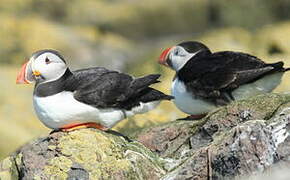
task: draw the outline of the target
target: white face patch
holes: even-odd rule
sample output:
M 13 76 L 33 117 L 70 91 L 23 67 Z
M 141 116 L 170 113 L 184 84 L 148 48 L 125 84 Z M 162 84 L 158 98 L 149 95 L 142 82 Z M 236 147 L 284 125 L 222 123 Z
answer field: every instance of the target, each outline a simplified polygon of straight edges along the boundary
M 42 54 L 35 59 L 33 57 L 30 59 L 32 68 L 33 71 L 37 71 L 45 78 L 45 82 L 53 81 L 61 77 L 65 72 L 67 68 L 66 64 L 64 62 L 61 58 L 54 54 L 49 52 Z
M 192 57 L 196 55 L 199 51 L 195 53 L 188 53 L 184 48 L 180 46 L 177 46 L 171 50 L 169 54 L 169 58 L 171 61 L 172 68 L 176 71 L 180 70 Z

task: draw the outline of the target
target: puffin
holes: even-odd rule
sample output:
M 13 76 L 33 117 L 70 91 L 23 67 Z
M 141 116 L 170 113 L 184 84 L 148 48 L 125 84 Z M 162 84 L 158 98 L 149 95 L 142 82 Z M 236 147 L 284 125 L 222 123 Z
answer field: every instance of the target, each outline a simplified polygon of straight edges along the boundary
M 33 102 L 35 113 L 42 123 L 49 128 L 56 130 L 69 131 L 81 128 L 96 128 L 105 131 L 111 128 L 125 118 L 138 114 L 145 113 L 153 109 L 163 100 L 170 100 L 174 97 L 165 94 L 149 86 L 159 82 L 160 74 L 152 74 L 142 77 L 136 78 L 124 73 L 107 69 L 103 67 L 93 67 L 72 71 L 69 68 L 63 56 L 56 50 L 45 49 L 34 52 L 27 62 L 23 66 L 17 76 L 16 84 L 28 84 L 35 83 L 33 95 Z
M 174 97 L 173 101 L 177 108 L 190 116 L 180 119 L 195 120 L 202 118 L 209 112 L 220 106 L 226 105 L 235 100 L 243 99 L 263 93 L 267 93 L 270 92 L 278 86 L 284 73 L 290 69 L 290 68 L 283 68 L 284 63 L 281 61 L 274 63 L 266 63 L 254 56 L 246 53 L 229 51 L 213 52 L 205 45 L 203 43 L 195 41 L 184 41 L 170 48 L 165 49 L 161 54 L 158 60 L 160 64 L 170 68 L 176 72 L 171 88 L 171 93 Z

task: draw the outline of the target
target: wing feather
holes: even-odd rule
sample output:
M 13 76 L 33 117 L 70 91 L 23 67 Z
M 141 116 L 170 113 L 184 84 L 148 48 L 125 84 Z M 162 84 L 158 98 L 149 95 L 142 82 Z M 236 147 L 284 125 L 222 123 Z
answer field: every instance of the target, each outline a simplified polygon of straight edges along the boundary
M 122 108 L 129 109 L 135 106 L 140 104 L 140 102 L 148 102 L 156 100 L 172 99 L 172 97 L 166 95 L 161 92 L 149 87 L 152 84 L 159 82 L 157 79 L 161 76 L 157 74 L 153 74 L 139 78 L 134 78 L 127 74 L 121 73 L 116 71 L 112 71 L 104 68 L 91 68 L 73 72 L 73 76 L 67 80 L 66 85 L 66 90 L 74 91 L 74 98 L 79 101 L 92 106 L 99 108 Z
M 185 82 L 187 89 L 193 93 L 194 95 L 209 99 L 216 99 L 220 98 L 224 101 L 228 101 L 228 97 L 231 96 L 231 92 L 235 89 L 244 84 L 252 82 L 268 74 L 277 72 L 283 70 L 283 63 L 281 62 L 276 63 L 272 64 L 266 64 L 261 60 L 254 56 L 243 53 L 235 52 L 226 51 L 222 52 L 214 53 L 208 56 L 204 57 L 199 57 L 196 59 L 194 58 L 189 61 L 185 65 L 177 74 L 178 78 Z M 229 95 L 224 95 L 225 93 L 229 93 Z

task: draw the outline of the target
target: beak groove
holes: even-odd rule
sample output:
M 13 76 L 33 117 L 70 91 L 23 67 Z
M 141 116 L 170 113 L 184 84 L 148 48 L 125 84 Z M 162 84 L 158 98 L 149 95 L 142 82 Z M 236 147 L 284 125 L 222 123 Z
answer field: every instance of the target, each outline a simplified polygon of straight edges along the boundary
M 158 61 L 160 65 L 161 64 L 167 66 L 168 66 L 167 62 L 166 61 L 168 57 L 168 55 L 170 51 L 172 48 L 168 48 L 164 50 L 161 54 Z
M 27 62 L 24 64 L 23 65 L 20 72 L 18 73 L 16 81 L 16 84 L 28 84 L 30 83 L 26 80 L 25 75 L 26 77 L 26 69 L 28 62 Z
M 30 65 L 30 61 L 26 62 L 25 64 L 23 64 L 21 69 L 17 76 L 16 83 L 17 84 L 28 84 L 32 83 L 33 80 L 31 79 L 30 81 L 29 76 L 29 74 L 27 73 L 31 73 L 27 71 L 29 71 L 30 67 L 29 69 Z

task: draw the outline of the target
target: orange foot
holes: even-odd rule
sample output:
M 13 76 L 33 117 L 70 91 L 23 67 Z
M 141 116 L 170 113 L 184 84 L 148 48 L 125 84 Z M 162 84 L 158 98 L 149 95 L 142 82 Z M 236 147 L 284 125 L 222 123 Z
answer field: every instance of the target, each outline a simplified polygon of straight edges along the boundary
M 62 127 L 61 130 L 61 131 L 68 132 L 78 129 L 87 128 L 95 128 L 103 131 L 107 131 L 109 128 L 103 126 L 99 124 L 90 122 L 90 123 L 74 124 L 70 124 Z

